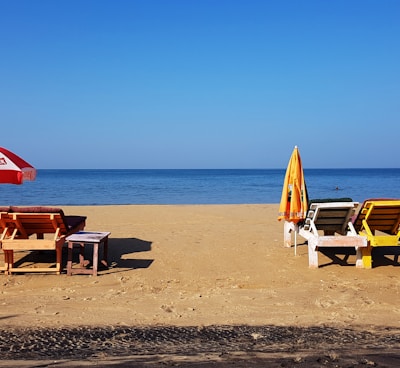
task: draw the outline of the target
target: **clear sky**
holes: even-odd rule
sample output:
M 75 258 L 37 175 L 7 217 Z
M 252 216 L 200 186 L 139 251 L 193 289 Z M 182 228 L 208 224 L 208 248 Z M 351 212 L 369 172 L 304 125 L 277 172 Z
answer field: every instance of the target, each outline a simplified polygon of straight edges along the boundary
M 294 146 L 298 145 L 305 168 L 399 167 L 400 105 L 400 1 L 395 0 L 32 0 L 0 0 L 0 145 L 12 150 L 38 168 L 285 168 Z

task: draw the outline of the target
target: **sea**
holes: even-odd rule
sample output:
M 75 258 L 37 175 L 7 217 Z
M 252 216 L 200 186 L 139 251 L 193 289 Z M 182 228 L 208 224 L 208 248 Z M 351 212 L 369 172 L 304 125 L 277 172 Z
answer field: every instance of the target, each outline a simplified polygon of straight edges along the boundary
M 115 205 L 138 204 L 272 204 L 280 202 L 286 169 L 84 169 L 38 169 L 36 180 L 18 185 L 0 184 L 0 205 L 18 205 L 22 206 L 39 205 L 57 206 L 68 205 Z M 400 198 L 400 169 L 366 169 L 305 169 L 304 174 L 309 197 L 311 199 L 348 197 L 360 202 L 368 198 Z

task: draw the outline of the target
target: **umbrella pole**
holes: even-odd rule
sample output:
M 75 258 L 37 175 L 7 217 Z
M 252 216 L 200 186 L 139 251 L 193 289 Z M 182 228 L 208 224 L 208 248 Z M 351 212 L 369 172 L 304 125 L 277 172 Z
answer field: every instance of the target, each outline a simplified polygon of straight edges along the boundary
M 294 236 L 295 248 L 294 246 L 295 251 L 294 253 L 296 257 L 297 253 L 297 230 L 296 228 L 294 232 Z

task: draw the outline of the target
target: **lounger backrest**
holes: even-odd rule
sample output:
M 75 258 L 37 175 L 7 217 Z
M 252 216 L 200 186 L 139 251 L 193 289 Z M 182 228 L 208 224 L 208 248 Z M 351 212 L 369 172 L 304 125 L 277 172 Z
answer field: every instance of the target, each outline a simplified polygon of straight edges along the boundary
M 8 212 L 10 211 L 10 207 L 8 206 L 0 206 L 0 233 L 4 228 L 5 221 L 8 217 Z
M 351 217 L 354 213 L 358 203 L 354 202 L 330 202 L 328 203 L 311 203 L 309 211 L 307 212 L 307 216 L 304 227 L 307 231 L 310 228 L 312 223 L 315 225 L 316 229 L 326 232 L 336 232 L 340 234 L 346 234 L 348 223 Z
M 19 232 L 22 237 L 27 237 L 33 234 L 54 234 L 58 229 L 59 235 L 67 234 L 67 230 L 60 214 L 44 213 L 12 213 L 10 214 L 15 222 Z
M 43 207 L 18 207 L 12 206 L 9 213 L 19 230 L 19 236 L 26 237 L 35 234 L 45 234 L 54 233 L 58 230 L 60 235 L 67 235 L 72 232 L 84 229 L 86 217 L 78 216 L 65 216 L 63 210 L 59 208 Z
M 368 226 L 373 233 L 377 230 L 388 234 L 395 235 L 399 231 L 400 219 L 400 200 L 366 200 L 364 203 L 354 223 L 354 226 L 357 231 L 363 230 L 363 219 L 367 222 Z

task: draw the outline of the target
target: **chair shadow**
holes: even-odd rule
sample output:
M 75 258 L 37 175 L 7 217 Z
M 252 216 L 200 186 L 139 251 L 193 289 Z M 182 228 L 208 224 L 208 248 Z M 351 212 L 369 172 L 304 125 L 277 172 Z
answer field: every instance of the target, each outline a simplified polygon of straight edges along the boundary
M 335 264 L 338 264 L 342 266 L 350 266 L 354 267 L 356 259 L 356 250 L 352 247 L 322 247 L 324 248 L 319 248 L 319 252 L 331 260 L 331 262 L 323 263 L 319 265 L 320 268 Z
M 328 266 L 334 264 L 338 264 L 342 266 L 355 266 L 355 257 L 350 258 L 351 256 L 355 256 L 356 252 L 354 248 L 338 247 L 333 247 L 331 248 L 320 248 L 319 250 L 322 254 L 331 259 L 331 262 L 320 264 L 319 267 L 323 267 Z M 373 268 L 385 266 L 390 266 L 399 267 L 400 265 L 399 261 L 400 251 L 400 246 L 389 246 L 387 247 L 373 247 L 372 252 Z
M 98 271 L 102 273 L 112 273 L 125 271 L 128 269 L 134 269 L 149 268 L 154 260 L 152 259 L 135 258 L 134 255 L 138 253 L 151 251 L 152 242 L 136 238 L 109 238 L 108 243 L 108 267 L 105 267 L 100 261 L 98 267 Z M 34 264 L 45 263 L 55 264 L 55 251 L 32 251 L 24 252 L 15 262 L 15 267 L 23 266 L 31 268 Z M 85 260 L 89 260 L 88 267 L 92 266 L 93 246 L 89 244 L 84 247 Z M 65 272 L 67 264 L 67 248 L 64 246 L 62 257 L 62 268 Z M 78 263 L 79 247 L 74 247 L 73 254 L 73 263 Z M 102 259 L 104 249 L 102 244 L 99 248 L 99 260 Z
M 372 252 L 373 268 L 384 266 L 389 266 L 400 267 L 399 259 L 400 251 L 400 246 L 383 246 L 381 247 L 373 247 Z

